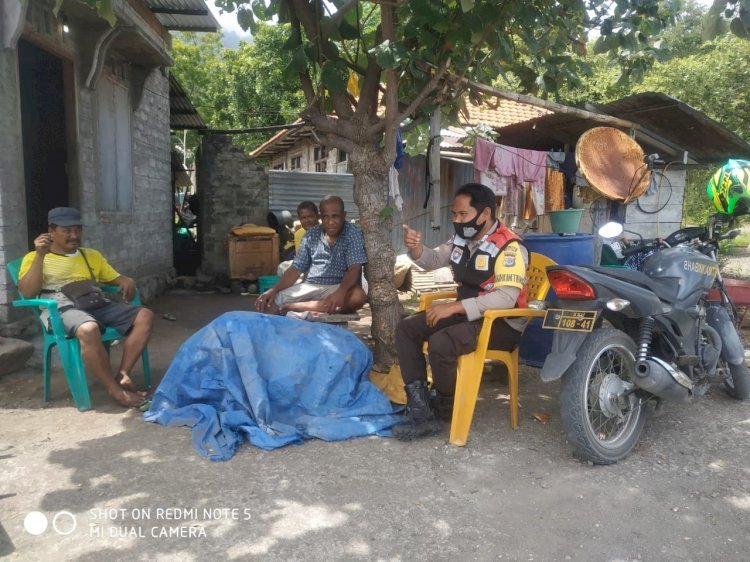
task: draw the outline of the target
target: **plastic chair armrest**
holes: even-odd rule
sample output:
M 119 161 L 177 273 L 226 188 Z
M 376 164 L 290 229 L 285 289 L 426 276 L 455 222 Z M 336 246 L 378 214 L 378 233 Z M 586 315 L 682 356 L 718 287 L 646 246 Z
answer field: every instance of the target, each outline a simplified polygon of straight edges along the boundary
M 420 302 L 419 311 L 424 311 L 433 302 L 437 300 L 449 299 L 453 299 L 457 298 L 457 291 L 441 291 L 439 292 L 429 293 L 425 293 L 420 295 Z
M 477 350 L 481 351 L 483 357 L 488 347 L 493 323 L 497 318 L 506 318 L 525 317 L 529 318 L 545 316 L 546 310 L 541 310 L 526 308 L 514 308 L 512 309 L 494 309 L 485 311 L 483 316 L 484 320 L 478 338 Z
M 58 303 L 53 299 L 43 299 L 35 298 L 33 299 L 27 299 L 17 300 L 12 302 L 13 306 L 18 307 L 42 307 L 47 308 L 51 313 L 58 313 Z
M 545 316 L 547 310 L 540 310 L 528 308 L 514 308 L 512 309 L 494 309 L 485 311 L 483 318 L 486 320 L 494 320 L 498 318 L 528 317 L 529 318 Z

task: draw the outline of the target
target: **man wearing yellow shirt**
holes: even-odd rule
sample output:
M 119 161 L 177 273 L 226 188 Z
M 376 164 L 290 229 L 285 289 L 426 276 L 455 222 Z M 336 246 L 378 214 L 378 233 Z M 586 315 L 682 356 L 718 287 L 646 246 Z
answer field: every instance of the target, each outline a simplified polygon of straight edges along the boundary
M 124 407 L 136 407 L 143 403 L 145 393 L 137 391 L 129 374 L 148 342 L 153 324 L 153 313 L 148 309 L 127 304 L 135 294 L 135 281 L 117 272 L 98 251 L 81 247 L 82 223 L 80 211 L 69 207 L 58 207 L 49 211 L 48 218 L 49 230 L 34 239 L 35 249 L 24 257 L 19 274 L 18 289 L 26 299 L 40 296 L 57 301 L 63 325 L 67 333 L 78 338 L 85 367 L 99 379 L 111 397 Z M 93 275 L 98 283 L 119 285 L 124 302 L 110 302 L 95 310 L 84 311 L 75 307 L 73 302 L 61 292 L 61 288 L 72 282 L 91 279 Z M 101 339 L 101 333 L 105 327 L 113 327 L 125 336 L 122 358 L 117 374 L 112 372 L 108 355 Z M 42 317 L 47 321 L 46 310 Z
M 296 231 L 294 235 L 294 239 L 295 253 L 299 251 L 301 241 L 307 231 L 311 228 L 319 223 L 319 212 L 317 206 L 311 201 L 303 201 L 298 205 L 297 210 L 298 218 L 302 227 Z

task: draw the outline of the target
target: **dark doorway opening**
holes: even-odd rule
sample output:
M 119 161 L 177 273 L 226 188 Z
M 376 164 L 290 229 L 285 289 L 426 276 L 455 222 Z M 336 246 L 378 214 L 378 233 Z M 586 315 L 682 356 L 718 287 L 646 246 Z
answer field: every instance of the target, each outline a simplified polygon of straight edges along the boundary
M 69 185 L 67 169 L 67 147 L 64 63 L 61 59 L 24 40 L 18 40 L 18 51 L 26 196 L 26 206 L 29 247 L 33 247 L 33 240 L 38 234 L 47 230 L 47 213 L 50 208 L 69 205 Z

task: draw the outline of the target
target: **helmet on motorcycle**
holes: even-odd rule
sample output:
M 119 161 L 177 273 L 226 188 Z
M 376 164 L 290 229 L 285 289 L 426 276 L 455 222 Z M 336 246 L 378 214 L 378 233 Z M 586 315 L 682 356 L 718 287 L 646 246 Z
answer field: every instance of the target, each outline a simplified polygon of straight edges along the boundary
M 726 215 L 737 216 L 750 213 L 750 161 L 730 159 L 727 163 L 714 174 L 707 184 L 707 194 L 717 211 Z

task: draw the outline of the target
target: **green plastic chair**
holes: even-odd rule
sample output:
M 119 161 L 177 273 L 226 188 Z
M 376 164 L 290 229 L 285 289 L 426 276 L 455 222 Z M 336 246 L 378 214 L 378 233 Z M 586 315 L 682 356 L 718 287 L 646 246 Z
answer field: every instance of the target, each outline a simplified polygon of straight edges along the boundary
M 56 300 L 35 298 L 37 299 L 21 299 L 12 302 L 15 307 L 29 307 L 36 316 L 41 325 L 44 338 L 44 382 L 43 387 L 44 401 L 49 401 L 51 385 L 50 381 L 51 371 L 50 367 L 51 351 L 53 347 L 57 346 L 61 359 L 62 364 L 74 402 L 79 411 L 85 411 L 91 409 L 91 403 L 84 365 L 81 355 L 80 345 L 77 337 L 66 337 Z M 102 335 L 102 340 L 108 353 L 111 343 L 115 340 L 124 339 L 123 335 L 113 328 L 107 328 Z M 143 349 L 142 357 L 145 387 L 151 388 L 151 375 L 148 348 Z M 14 283 L 18 286 L 18 278 L 23 258 L 19 258 L 7 264 L 8 271 Z M 42 320 L 40 307 L 49 310 L 51 331 Z M 118 287 L 101 286 L 103 291 L 110 292 L 118 292 Z M 132 305 L 140 305 L 139 293 L 137 290 Z

